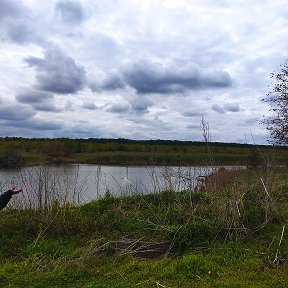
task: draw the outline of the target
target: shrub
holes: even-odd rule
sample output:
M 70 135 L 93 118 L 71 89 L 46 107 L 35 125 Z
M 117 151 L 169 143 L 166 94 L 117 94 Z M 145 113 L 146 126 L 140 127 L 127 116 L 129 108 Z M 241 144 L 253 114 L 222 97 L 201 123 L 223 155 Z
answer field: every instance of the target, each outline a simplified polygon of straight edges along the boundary
M 13 149 L 6 149 L 8 150 L 4 150 L 0 155 L 0 167 L 7 168 L 13 168 L 21 166 L 24 163 L 23 158 L 20 152 L 20 151 Z

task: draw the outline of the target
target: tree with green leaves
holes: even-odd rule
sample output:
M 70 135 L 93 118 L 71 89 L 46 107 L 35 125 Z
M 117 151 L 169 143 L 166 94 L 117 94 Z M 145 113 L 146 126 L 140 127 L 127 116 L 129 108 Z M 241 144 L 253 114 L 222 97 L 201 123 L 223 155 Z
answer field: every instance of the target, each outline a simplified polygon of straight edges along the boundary
M 262 122 L 270 133 L 272 138 L 271 143 L 279 145 L 284 145 L 288 144 L 288 63 L 287 61 L 282 65 L 280 66 L 281 68 L 280 72 L 276 73 L 271 73 L 270 77 L 275 81 L 270 92 L 265 96 L 267 97 L 262 100 L 268 103 L 273 114 L 269 117 L 265 118 Z

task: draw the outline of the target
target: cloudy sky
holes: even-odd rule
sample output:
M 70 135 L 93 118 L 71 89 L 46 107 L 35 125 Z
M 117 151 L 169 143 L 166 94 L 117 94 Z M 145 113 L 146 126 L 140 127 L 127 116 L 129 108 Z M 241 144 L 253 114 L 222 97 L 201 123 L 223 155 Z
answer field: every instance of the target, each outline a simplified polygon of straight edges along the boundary
M 288 45 L 288 6 L 286 0 L 144 0 L 81 0 L 77 1 L 0 0 L 0 136 L 89 138 L 87 137 L 145 139 L 202 140 L 200 125 L 202 116 L 209 123 L 212 141 L 231 142 L 266 143 L 268 136 L 263 126 L 258 123 L 264 115 L 269 115 L 269 108 L 261 100 L 267 93 L 271 84 L 270 73 L 278 70 L 287 57 Z

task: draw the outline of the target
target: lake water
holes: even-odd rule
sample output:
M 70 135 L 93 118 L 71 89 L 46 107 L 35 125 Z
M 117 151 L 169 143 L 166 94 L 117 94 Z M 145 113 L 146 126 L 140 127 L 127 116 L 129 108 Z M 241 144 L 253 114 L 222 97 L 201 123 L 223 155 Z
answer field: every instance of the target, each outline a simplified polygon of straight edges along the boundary
M 61 203 L 71 202 L 82 203 L 88 202 L 103 196 L 107 192 L 113 195 L 123 195 L 144 194 L 171 189 L 178 191 L 186 189 L 193 189 L 196 184 L 196 177 L 200 175 L 207 175 L 215 171 L 216 167 L 162 167 L 158 166 L 154 167 L 132 167 L 96 165 L 90 165 L 82 164 L 80 165 L 51 165 L 27 167 L 15 170 L 0 170 L 0 189 L 3 192 L 14 186 L 23 188 L 24 191 L 22 195 L 13 197 L 12 205 L 23 207 L 44 207 L 57 200 Z

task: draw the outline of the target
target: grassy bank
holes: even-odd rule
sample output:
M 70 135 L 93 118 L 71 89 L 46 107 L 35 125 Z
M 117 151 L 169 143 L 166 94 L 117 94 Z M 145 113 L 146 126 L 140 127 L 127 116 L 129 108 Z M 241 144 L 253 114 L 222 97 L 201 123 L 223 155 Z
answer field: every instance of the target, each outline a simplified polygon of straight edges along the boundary
M 272 170 L 267 168 L 238 171 L 221 170 L 208 178 L 205 191 L 198 192 L 190 191 L 175 192 L 169 191 L 148 195 L 138 195 L 116 198 L 108 194 L 102 199 L 83 205 L 68 204 L 61 206 L 55 202 L 49 209 L 37 210 L 19 210 L 8 209 L 1 211 L 0 226 L 0 287 L 169 287 L 288 287 L 288 267 L 286 261 L 288 253 L 288 231 L 284 230 L 288 219 L 288 188 L 287 173 L 284 169 Z
M 166 141 L 162 140 L 146 141 L 138 141 L 123 139 L 34 139 L 12 138 L 2 138 L 0 141 L 0 166 L 5 167 L 11 167 L 19 165 L 33 165 L 47 163 L 77 163 L 125 165 L 161 165 L 165 164 L 172 165 L 203 165 L 210 164 L 211 160 L 209 155 L 213 155 L 213 163 L 216 165 L 247 165 L 255 167 L 263 163 L 263 156 L 276 157 L 279 164 L 287 164 L 288 154 L 286 147 L 274 147 L 262 145 L 255 145 L 228 143 L 209 143 L 209 149 L 206 143 L 202 142 L 184 141 Z

